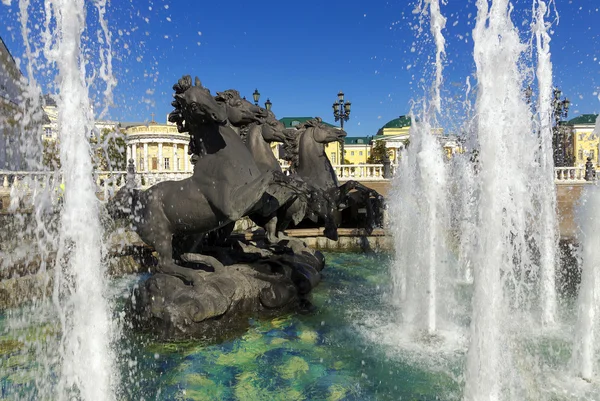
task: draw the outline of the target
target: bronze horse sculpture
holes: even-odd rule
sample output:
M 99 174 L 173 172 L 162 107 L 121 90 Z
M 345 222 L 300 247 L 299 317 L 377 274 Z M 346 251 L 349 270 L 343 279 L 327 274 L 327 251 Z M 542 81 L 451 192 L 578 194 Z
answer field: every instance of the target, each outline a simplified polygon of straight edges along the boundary
M 325 144 L 337 141 L 343 141 L 347 133 L 336 128 L 325 125 L 319 117 L 307 121 L 293 129 L 286 130 L 285 150 L 287 159 L 291 162 L 289 173 L 312 185 L 316 190 L 322 192 L 335 207 L 340 211 L 347 208 L 351 205 L 357 205 L 367 208 L 367 224 L 365 228 L 369 234 L 374 227 L 382 224 L 383 197 L 373 190 L 356 181 L 348 181 L 340 186 L 334 170 L 325 152 Z M 289 212 L 286 217 L 281 219 L 281 223 L 284 227 L 291 222 L 291 217 Z M 318 217 L 308 211 L 307 217 L 315 223 Z
M 262 109 L 258 112 L 253 121 L 249 118 L 245 119 L 240 118 L 239 108 L 258 107 L 241 98 L 238 92 L 234 90 L 228 90 L 223 92 L 217 92 L 216 100 L 224 105 L 227 111 L 229 125 L 238 133 L 253 157 L 257 166 L 262 173 L 273 172 L 282 174 L 281 167 L 270 146 L 272 142 L 284 142 L 286 138 L 284 132 L 285 126 L 277 120 L 272 112 Z M 325 223 L 325 235 L 332 239 L 337 240 L 337 228 L 333 219 L 333 212 L 328 202 L 321 193 L 302 181 L 291 177 L 286 177 L 287 184 L 294 189 L 284 197 L 280 196 L 277 200 L 281 206 L 277 211 L 269 215 L 258 213 L 249 214 L 250 219 L 260 226 L 265 228 L 267 242 L 276 243 L 285 238 L 282 234 L 281 226 L 277 225 L 278 215 L 295 203 L 299 203 L 303 205 L 302 211 L 294 216 L 294 220 L 301 220 L 304 216 L 304 211 L 307 207 Z M 219 230 L 218 238 L 227 238 L 234 227 L 231 225 Z M 310 195 L 298 197 L 297 193 L 305 193 Z
M 191 133 L 191 148 L 197 156 L 192 177 L 179 181 L 163 181 L 144 191 L 124 188 L 107 204 L 109 213 L 114 216 L 130 216 L 134 229 L 144 242 L 154 247 L 159 257 L 159 270 L 193 284 L 198 277 L 194 270 L 177 265 L 173 258 L 173 241 L 175 236 L 203 234 L 227 225 L 252 212 L 267 215 L 278 209 L 279 205 L 273 200 L 279 192 L 290 192 L 286 177 L 273 171 L 261 172 L 247 148 L 238 135 L 230 128 L 225 125 L 228 116 L 224 108 L 212 96 L 209 90 L 203 87 L 197 78 L 194 86 L 190 76 L 184 76 L 174 87 L 175 93 L 174 110 L 169 117 L 169 121 L 176 123 L 179 131 Z

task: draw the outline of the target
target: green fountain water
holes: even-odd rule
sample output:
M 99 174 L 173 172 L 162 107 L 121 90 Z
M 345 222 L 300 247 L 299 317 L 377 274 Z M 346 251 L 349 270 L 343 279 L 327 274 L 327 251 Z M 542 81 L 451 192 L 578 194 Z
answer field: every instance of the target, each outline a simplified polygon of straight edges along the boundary
M 327 254 L 328 265 L 323 283 L 314 293 L 313 298 L 317 311 L 311 315 L 292 314 L 268 320 L 252 320 L 244 333 L 231 333 L 231 338 L 170 343 L 157 342 L 146 336 L 130 331 L 120 344 L 119 361 L 122 385 L 118 392 L 118 399 L 207 400 L 452 400 L 460 398 L 460 383 L 452 372 L 442 372 L 419 366 L 404 355 L 397 355 L 393 347 L 373 341 L 369 336 L 372 321 L 388 321 L 385 293 L 389 291 L 389 272 L 390 260 L 387 255 L 339 254 Z M 58 334 L 59 327 L 50 319 L 15 329 L 19 314 L 28 312 L 26 307 L 3 317 L 0 326 L 4 334 L 0 339 L 0 350 L 3 362 L 0 371 L 3 398 L 18 399 L 19 394 L 28 394 L 35 385 L 40 367 L 23 346 L 23 337 L 41 340 Z M 114 313 L 119 316 L 131 287 L 140 279 L 134 276 L 113 281 L 113 295 L 121 306 Z

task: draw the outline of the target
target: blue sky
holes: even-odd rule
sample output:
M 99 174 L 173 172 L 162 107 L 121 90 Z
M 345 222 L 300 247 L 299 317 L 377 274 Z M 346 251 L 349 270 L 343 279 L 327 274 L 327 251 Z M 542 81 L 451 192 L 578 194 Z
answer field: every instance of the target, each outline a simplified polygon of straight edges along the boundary
M 118 84 L 109 118 L 121 121 L 145 121 L 154 112 L 158 121 L 164 121 L 171 108 L 172 85 L 184 74 L 197 75 L 211 91 L 235 88 L 249 99 L 256 87 L 261 93 L 261 103 L 270 98 L 276 116 L 320 116 L 333 123 L 331 105 L 340 89 L 352 103 L 352 115 L 345 127 L 350 136 L 372 135 L 389 120 L 409 112 L 412 101 L 420 99 L 431 82 L 431 60 L 434 50 L 425 25 L 425 33 L 415 39 L 417 19 L 413 12 L 415 1 L 350 0 L 334 2 L 320 0 L 286 1 L 264 0 L 255 3 L 241 0 L 219 1 L 121 1 L 113 0 L 108 12 L 108 23 L 113 34 L 114 68 Z M 600 2 L 596 0 L 556 0 L 560 21 L 553 26 L 552 53 L 555 82 L 572 101 L 571 116 L 600 111 Z M 471 32 L 474 26 L 476 11 L 473 0 L 448 0 L 441 10 L 449 20 L 444 34 L 448 43 L 444 88 L 447 103 L 464 98 L 465 78 L 473 72 Z M 23 55 L 23 44 L 18 23 L 18 2 L 13 0 L 11 5 L 0 5 L 0 34 L 15 57 Z M 527 39 L 530 19 L 531 0 L 516 0 L 513 20 Z M 44 84 L 52 74 L 39 71 L 37 79 Z M 450 120 L 461 114 L 451 107 L 445 116 Z

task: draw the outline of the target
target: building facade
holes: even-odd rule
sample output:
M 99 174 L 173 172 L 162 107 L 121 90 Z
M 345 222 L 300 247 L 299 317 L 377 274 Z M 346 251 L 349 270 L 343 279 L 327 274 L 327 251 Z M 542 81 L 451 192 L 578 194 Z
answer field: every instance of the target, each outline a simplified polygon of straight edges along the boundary
M 397 164 L 400 158 L 400 154 L 410 142 L 410 129 L 412 122 L 410 116 L 403 115 L 390 121 L 379 129 L 375 137 L 373 137 L 373 142 L 380 141 L 384 141 L 389 154 L 390 160 L 393 164 Z
M 572 153 L 570 156 L 573 160 L 574 166 L 581 167 L 585 166 L 588 157 L 590 157 L 595 166 L 600 166 L 598 154 L 600 150 L 599 147 L 599 133 L 594 131 L 598 114 L 584 114 L 568 121 L 565 125 L 569 128 L 572 147 Z
M 345 159 L 348 164 L 366 164 L 368 159 L 371 154 L 371 137 L 346 137 L 344 141 L 344 147 Z
M 193 170 L 188 153 L 189 137 L 187 133 L 179 133 L 176 126 L 172 124 L 160 124 L 152 120 L 150 123 L 135 123 L 123 124 L 123 130 L 125 137 L 127 160 L 133 159 L 136 170 L 142 172 L 189 172 Z
M 0 39 L 0 170 L 27 170 L 36 155 L 39 155 L 38 149 L 40 145 L 39 140 L 33 137 L 40 127 L 41 121 L 37 116 L 42 113 L 35 113 L 32 104 L 25 98 L 22 84 L 25 80 L 14 59 L 1 37 Z M 31 117 L 27 120 L 23 117 L 19 120 L 14 117 L 27 115 Z M 28 121 L 27 125 L 23 121 Z

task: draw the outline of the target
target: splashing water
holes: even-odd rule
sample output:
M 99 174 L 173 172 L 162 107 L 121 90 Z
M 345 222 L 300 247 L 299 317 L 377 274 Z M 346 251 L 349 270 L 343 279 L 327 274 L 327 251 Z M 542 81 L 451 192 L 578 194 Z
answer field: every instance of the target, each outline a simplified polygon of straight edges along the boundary
M 536 191 L 539 197 L 540 211 L 539 231 L 540 235 L 540 287 L 541 309 L 541 323 L 546 326 L 555 324 L 557 309 L 556 280 L 556 250 L 558 246 L 558 236 L 556 196 L 554 181 L 554 170 L 552 142 L 552 87 L 552 64 L 550 60 L 550 36 L 548 31 L 551 26 L 544 21 L 548 11 L 548 7 L 544 1 L 534 1 L 534 28 L 538 61 L 537 76 L 539 91 L 538 112 L 540 137 L 539 156 L 540 170 L 539 189 Z
M 41 112 L 41 91 L 34 77 L 34 71 L 45 69 L 50 76 L 55 76 L 56 100 L 57 105 L 61 171 L 50 183 L 29 183 L 33 193 L 36 247 L 42 260 L 41 272 L 46 269 L 54 273 L 52 303 L 60 324 L 60 338 L 56 347 L 52 343 L 44 350 L 42 344 L 31 344 L 37 354 L 44 374 L 36 380 L 33 398 L 44 399 L 114 400 L 118 383 L 112 346 L 118 331 L 112 320 L 111 308 L 106 298 L 107 285 L 106 266 L 104 262 L 103 228 L 100 222 L 100 203 L 97 197 L 89 138 L 95 125 L 88 85 L 95 73 L 90 50 L 82 43 L 86 35 L 86 20 L 91 9 L 97 18 L 100 53 L 99 75 L 106 84 L 104 95 L 110 101 L 115 81 L 112 75 L 110 37 L 105 17 L 106 0 L 98 0 L 87 4 L 82 0 L 45 0 L 42 11 L 28 0 L 20 0 L 19 5 L 21 31 L 25 44 L 25 55 L 28 83 L 24 89 L 28 109 L 22 119 L 24 125 L 31 125 L 29 121 Z M 57 233 L 48 225 L 49 206 L 61 180 L 64 184 L 63 204 L 60 213 Z M 29 156 L 33 163 L 41 159 L 39 152 Z M 33 315 L 46 313 L 40 305 L 39 311 L 32 309 Z M 30 137 L 40 140 L 41 135 L 37 132 Z M 50 258 L 51 250 L 56 250 L 56 258 Z M 34 323 L 38 317 L 29 317 Z
M 583 260 L 580 286 L 578 298 L 577 323 L 575 329 L 575 337 L 571 363 L 576 375 L 588 381 L 592 381 L 596 368 L 596 335 L 598 327 L 597 318 L 600 306 L 600 250 L 598 243 L 597 227 L 600 222 L 600 189 L 596 184 L 591 188 L 587 188 L 583 196 L 582 203 L 577 213 L 579 227 L 581 228 L 579 241 L 582 246 L 582 252 L 581 259 Z M 594 134 L 600 134 L 600 116 L 598 116 L 595 125 Z
M 545 1 L 533 0 L 533 41 L 535 60 L 527 59 L 529 44 L 521 40 L 519 31 L 512 22 L 512 6 L 508 0 L 478 0 L 476 4 L 478 12 L 473 37 L 477 84 L 475 116 L 463 129 L 467 132 L 475 152 L 457 156 L 450 170 L 438 155 L 440 147 L 430 134 L 441 108 L 442 63 L 446 53 L 442 33 L 445 23 L 437 1 L 427 1 L 431 30 L 436 46 L 436 67 L 430 107 L 420 121 L 413 120 L 410 148 L 404 153 L 391 196 L 394 234 L 396 247 L 396 264 L 392 272 L 394 290 L 393 301 L 401 310 L 403 327 L 441 334 L 445 330 L 455 331 L 443 337 L 450 338 L 464 334 L 468 337 L 463 397 L 465 401 L 535 399 L 546 399 L 546 390 L 541 379 L 543 368 L 529 346 L 541 347 L 533 335 L 556 329 L 559 304 L 556 289 L 556 257 L 558 238 L 556 195 L 552 151 L 552 64 L 550 60 L 549 7 Z M 533 72 L 537 80 L 538 91 L 537 106 L 534 114 L 522 91 Z M 456 232 L 457 261 L 450 262 L 450 240 Z M 590 337 L 589 324 L 582 323 L 581 332 Z M 472 287 L 472 296 L 459 293 L 466 286 Z M 471 298 L 470 307 L 465 306 L 465 298 Z
M 479 182 L 481 193 L 478 208 L 479 220 L 478 231 L 479 245 L 473 254 L 474 268 L 474 291 L 472 305 L 471 337 L 467 358 L 464 400 L 500 400 L 507 390 L 513 392 L 508 399 L 517 399 L 523 390 L 514 360 L 516 352 L 513 338 L 520 329 L 514 324 L 515 314 L 528 309 L 530 301 L 525 271 L 534 269 L 528 235 L 531 229 L 530 222 L 535 216 L 532 194 L 528 189 L 533 162 L 530 150 L 537 148 L 537 141 L 533 133 L 528 107 L 520 93 L 525 78 L 520 68 L 520 59 L 526 48 L 511 20 L 510 5 L 507 0 L 494 0 L 490 6 L 487 0 L 478 0 L 477 4 L 478 14 L 473 36 L 478 85 L 478 96 L 476 106 L 478 112 L 476 129 L 480 146 L 480 160 Z
M 597 226 L 600 222 L 600 189 L 595 186 L 586 190 L 581 208 L 578 212 L 579 224 L 582 229 L 580 241 L 583 249 L 582 254 L 583 261 L 577 313 L 578 317 L 577 321 L 572 359 L 572 364 L 576 375 L 588 381 L 592 380 L 595 368 L 595 349 L 598 309 L 600 305 L 600 296 L 598 289 L 600 285 L 600 251 L 597 238 Z
M 412 117 L 410 130 L 411 144 L 402 157 L 398 174 L 391 196 L 395 201 L 392 205 L 392 215 L 396 216 L 393 223 L 393 229 L 397 253 L 396 267 L 393 271 L 394 287 L 396 303 L 401 308 L 403 324 L 412 331 L 424 331 L 430 335 L 438 331 L 440 320 L 450 309 L 445 296 L 440 297 L 440 293 L 448 290 L 446 285 L 449 272 L 447 271 L 445 234 L 449 229 L 447 195 L 447 175 L 442 153 L 439 145 L 433 133 L 437 114 L 441 109 L 440 87 L 442 83 L 443 61 L 445 50 L 445 42 L 442 32 L 445 26 L 446 20 L 441 14 L 439 0 L 426 0 L 425 4 L 430 12 L 430 30 L 435 39 L 436 51 L 435 82 L 431 91 L 433 98 L 429 106 L 425 101 L 422 122 Z M 428 316 L 422 325 L 421 316 Z
M 65 183 L 65 206 L 61 222 L 61 241 L 57 261 L 68 266 L 56 266 L 54 301 L 60 312 L 62 331 L 62 375 L 58 390 L 60 398 L 69 399 L 73 386 L 84 400 L 109 400 L 115 398 L 112 389 L 113 358 L 111 348 L 112 326 L 110 312 L 104 297 L 105 267 L 102 263 L 102 229 L 99 219 L 99 202 L 95 193 L 95 184 L 92 177 L 92 165 L 87 137 L 93 126 L 85 78 L 81 71 L 83 65 L 80 42 L 85 23 L 84 1 L 54 1 L 51 5 L 58 29 L 62 37 L 57 44 L 55 51 L 60 94 L 58 104 L 61 147 L 61 159 Z

